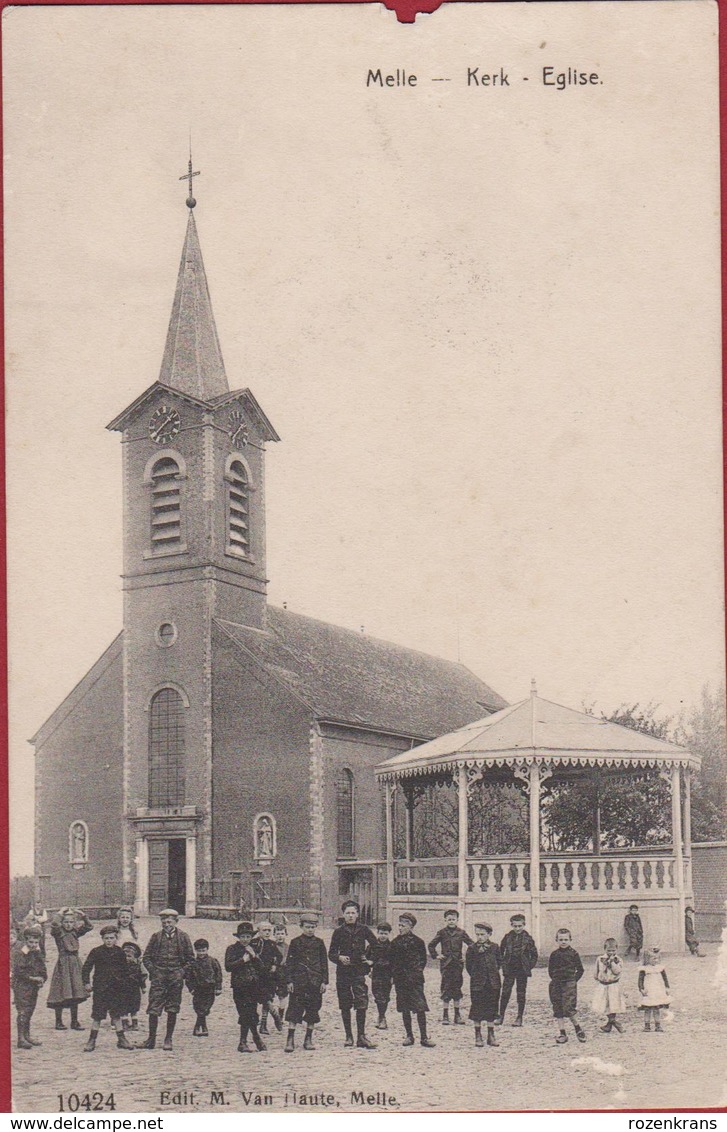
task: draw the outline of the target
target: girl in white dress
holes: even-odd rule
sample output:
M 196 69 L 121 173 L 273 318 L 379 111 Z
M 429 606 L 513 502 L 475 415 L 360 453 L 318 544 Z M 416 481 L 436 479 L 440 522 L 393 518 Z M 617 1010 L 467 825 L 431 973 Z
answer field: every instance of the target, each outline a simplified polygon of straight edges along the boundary
M 644 965 L 639 968 L 638 983 L 638 988 L 642 997 L 639 1009 L 644 1011 L 645 1023 L 644 1027 L 645 1031 L 650 1031 L 653 1014 L 655 1032 L 662 1032 L 660 1017 L 660 1009 L 669 1005 L 671 998 L 669 991 L 669 982 L 663 965 L 660 961 L 660 947 L 653 947 L 644 953 Z
M 596 1014 L 607 1015 L 607 1022 L 599 1028 L 602 1032 L 609 1033 L 613 1028 L 623 1034 L 623 1027 L 616 1017 L 617 1013 L 625 1013 L 627 1006 L 620 984 L 623 967 L 623 963 L 617 953 L 618 944 L 614 938 L 607 938 L 604 943 L 604 954 L 598 957 L 594 974 L 597 985 L 592 1001 L 592 1008 Z

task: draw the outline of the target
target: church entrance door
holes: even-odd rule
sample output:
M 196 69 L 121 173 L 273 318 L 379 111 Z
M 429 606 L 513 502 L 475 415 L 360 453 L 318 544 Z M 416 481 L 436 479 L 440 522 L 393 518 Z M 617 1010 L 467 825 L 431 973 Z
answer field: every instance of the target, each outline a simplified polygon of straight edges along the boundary
M 374 921 L 376 912 L 373 888 L 373 872 L 371 868 L 341 868 L 339 875 L 339 888 L 340 894 L 357 900 L 360 905 L 360 919 L 363 924 L 371 925 Z
M 185 915 L 186 889 L 186 846 L 184 838 L 164 839 L 153 838 L 148 841 L 149 863 L 149 912 L 158 913 L 163 907 L 171 907 L 177 910 L 181 915 Z

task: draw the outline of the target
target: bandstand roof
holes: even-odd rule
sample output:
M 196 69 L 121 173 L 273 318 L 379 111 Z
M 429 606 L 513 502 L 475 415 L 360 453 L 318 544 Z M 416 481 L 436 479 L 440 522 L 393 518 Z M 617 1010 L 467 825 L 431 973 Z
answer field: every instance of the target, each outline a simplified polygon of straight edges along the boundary
M 540 761 L 568 766 L 644 767 L 675 764 L 699 769 L 702 760 L 685 748 L 649 735 L 543 699 L 533 692 L 528 698 L 477 721 L 391 758 L 376 768 L 376 775 L 384 781 L 445 770 L 459 766 L 512 765 Z

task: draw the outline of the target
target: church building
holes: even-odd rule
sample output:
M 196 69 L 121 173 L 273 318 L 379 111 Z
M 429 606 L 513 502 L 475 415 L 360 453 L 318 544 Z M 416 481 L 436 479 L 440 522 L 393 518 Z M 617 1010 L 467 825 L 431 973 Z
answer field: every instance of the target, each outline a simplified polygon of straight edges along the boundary
M 266 601 L 265 452 L 280 437 L 250 389 L 229 387 L 204 270 L 190 190 L 187 227 L 160 376 L 107 426 L 122 437 L 124 628 L 31 740 L 36 748 L 35 872 L 69 900 L 80 879 L 87 890 L 131 892 L 140 915 L 170 905 L 189 916 L 225 906 L 318 906 L 330 923 L 345 892 L 362 896 L 370 917 L 386 906 L 384 804 L 373 769 L 389 758 L 505 707 L 505 701 L 463 666 L 271 606 Z

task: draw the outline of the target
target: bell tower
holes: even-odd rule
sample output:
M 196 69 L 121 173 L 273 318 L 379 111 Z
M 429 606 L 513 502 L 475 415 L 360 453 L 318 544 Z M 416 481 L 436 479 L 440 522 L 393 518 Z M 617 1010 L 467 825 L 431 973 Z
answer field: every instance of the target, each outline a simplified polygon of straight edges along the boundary
M 215 616 L 259 629 L 265 628 L 266 597 L 264 479 L 266 442 L 280 439 L 248 388 L 230 391 L 214 318 L 194 215 L 192 158 L 183 179 L 189 182 L 187 227 L 159 378 L 106 427 L 122 433 L 124 513 L 124 878 L 135 879 L 139 913 L 170 905 L 187 914 L 194 914 L 197 875 L 211 875 L 212 704 L 212 621 Z

